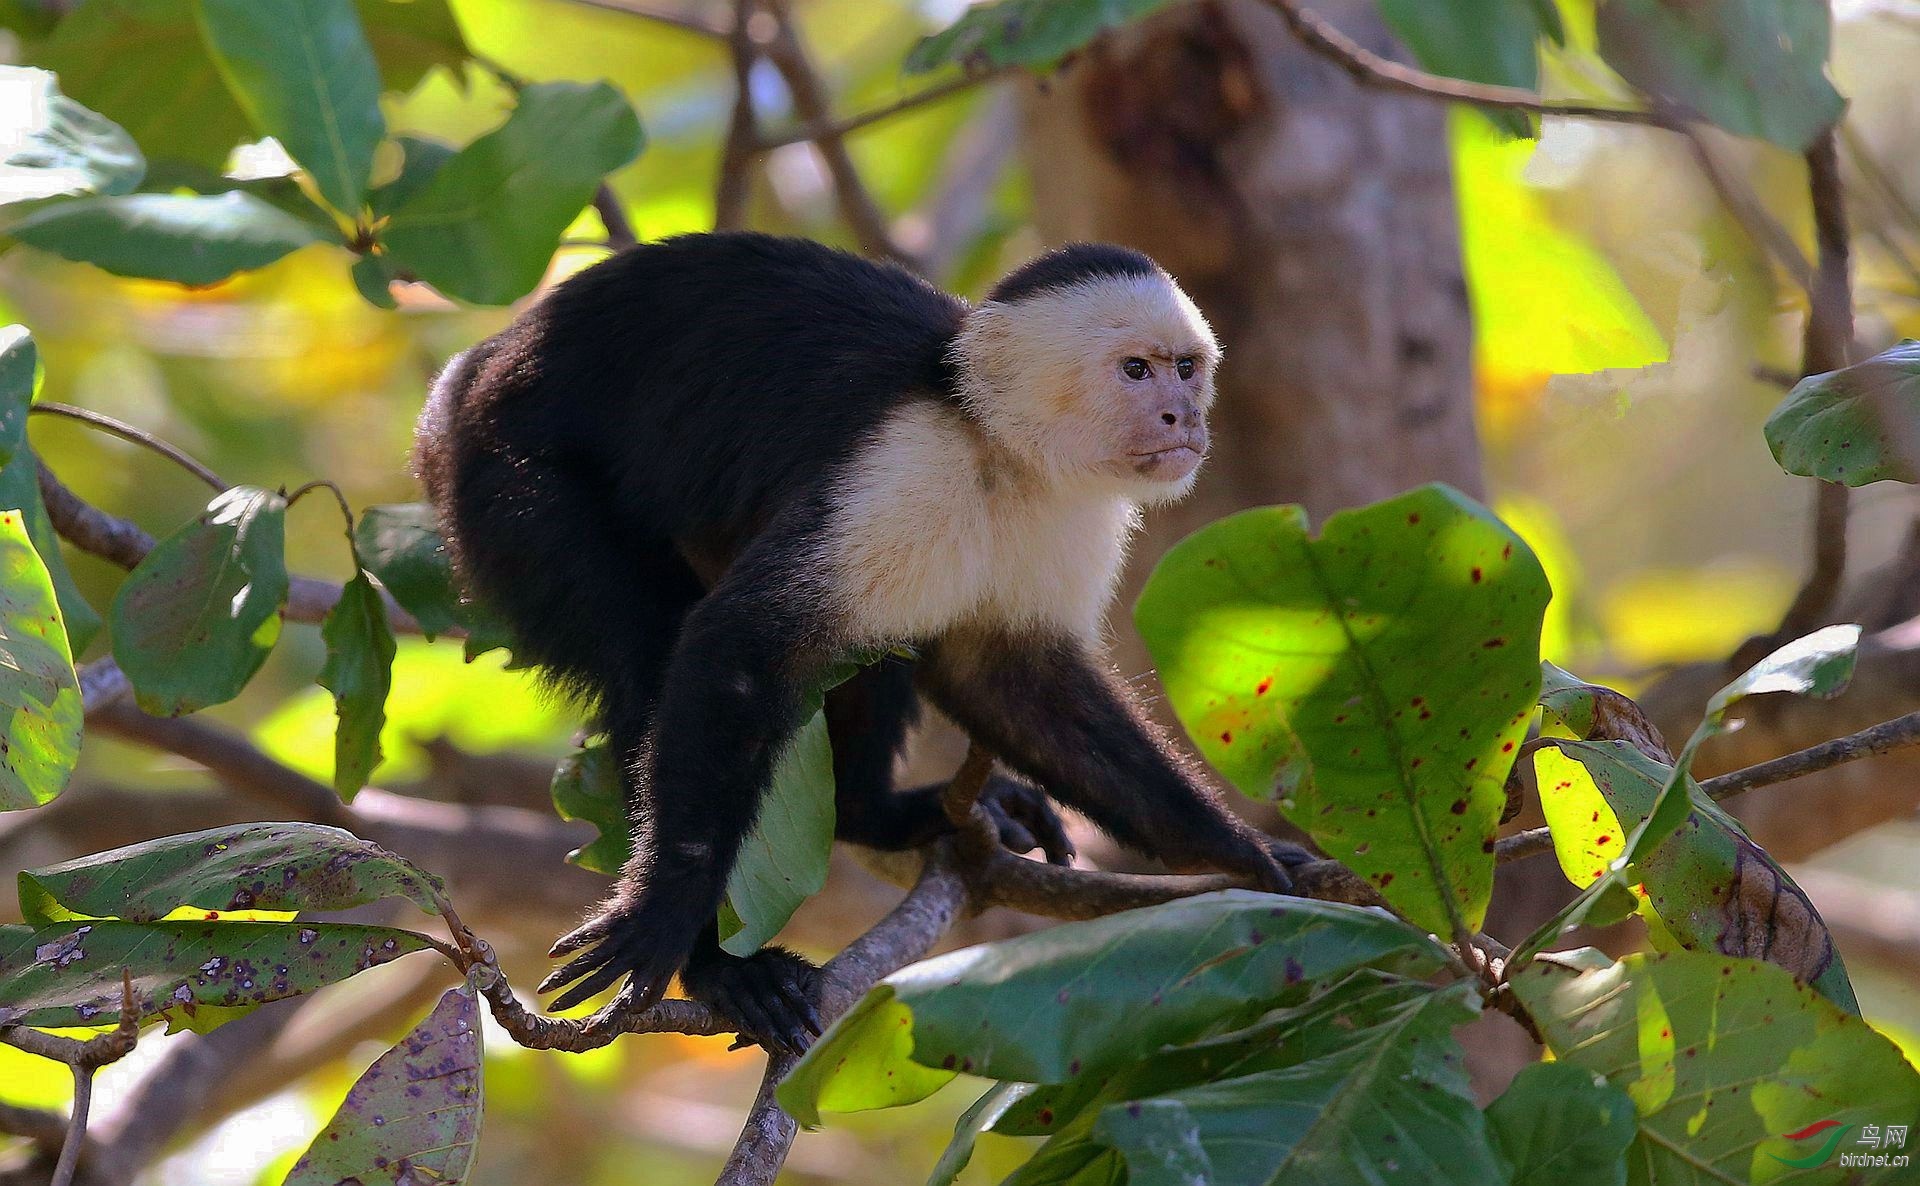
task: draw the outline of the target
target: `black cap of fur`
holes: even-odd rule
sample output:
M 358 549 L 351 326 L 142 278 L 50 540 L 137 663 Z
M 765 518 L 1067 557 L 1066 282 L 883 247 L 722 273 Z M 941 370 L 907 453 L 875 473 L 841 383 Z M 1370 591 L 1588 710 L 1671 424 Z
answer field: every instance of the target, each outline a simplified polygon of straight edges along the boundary
M 1065 246 L 1043 254 L 1007 275 L 986 295 L 989 302 L 1011 303 L 1020 301 L 1050 290 L 1060 289 L 1102 277 L 1137 277 L 1159 275 L 1160 269 L 1150 258 L 1139 252 L 1119 245 L 1096 243 L 1079 243 Z

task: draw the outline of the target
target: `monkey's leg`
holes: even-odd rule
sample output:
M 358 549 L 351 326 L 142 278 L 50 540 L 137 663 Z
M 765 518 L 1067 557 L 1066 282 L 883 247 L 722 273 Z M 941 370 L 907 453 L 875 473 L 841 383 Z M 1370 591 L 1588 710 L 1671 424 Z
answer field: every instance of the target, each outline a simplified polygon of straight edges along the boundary
M 1265 888 L 1285 893 L 1292 886 L 1283 866 L 1313 859 L 1306 851 L 1264 835 L 1226 811 L 1113 675 L 1069 637 L 981 634 L 945 637 L 924 659 L 923 682 L 933 700 L 976 738 L 1060 800 L 1082 811 L 1122 844 L 1156 857 L 1178 870 L 1220 868 L 1250 876 Z
M 906 790 L 895 790 L 895 766 L 919 710 L 912 662 L 891 656 L 868 667 L 826 694 L 825 714 L 835 759 L 836 837 L 866 847 L 895 851 L 919 847 L 951 829 L 941 803 L 944 782 Z M 1024 783 L 996 774 L 983 789 L 979 799 L 1005 847 L 1016 853 L 1041 848 L 1053 863 L 1069 864 L 1075 850 L 1047 796 Z
M 652 744 L 636 774 L 641 819 L 633 857 L 600 915 L 556 945 L 555 954 L 581 953 L 542 985 L 542 991 L 573 984 L 551 1007 L 566 1009 L 627 978 L 619 1003 L 639 1009 L 658 999 L 672 976 L 686 966 L 703 929 L 711 926 L 742 840 L 754 821 L 778 751 L 797 729 L 802 691 L 821 665 L 799 654 L 796 642 L 819 634 L 810 606 L 780 596 L 794 585 L 780 572 L 766 572 L 743 559 L 687 617 L 669 662 L 651 731 Z M 754 993 L 763 1013 L 792 1012 L 792 1001 L 806 999 L 811 987 L 778 955 L 763 952 L 737 989 Z M 783 1036 L 757 1032 L 740 1016 L 753 1038 L 783 1042 Z

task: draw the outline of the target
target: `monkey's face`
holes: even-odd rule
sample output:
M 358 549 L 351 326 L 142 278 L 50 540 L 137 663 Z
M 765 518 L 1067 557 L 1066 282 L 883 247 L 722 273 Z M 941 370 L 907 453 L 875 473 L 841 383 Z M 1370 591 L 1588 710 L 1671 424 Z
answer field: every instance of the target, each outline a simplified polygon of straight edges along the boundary
M 961 336 L 965 399 L 991 431 L 1053 479 L 1115 485 L 1137 501 L 1158 502 L 1181 497 L 1190 489 L 1208 447 L 1206 416 L 1214 397 L 1213 377 L 1221 353 L 1208 325 L 1190 299 L 1165 275 L 1098 278 L 1005 304 L 989 303 L 973 311 Z

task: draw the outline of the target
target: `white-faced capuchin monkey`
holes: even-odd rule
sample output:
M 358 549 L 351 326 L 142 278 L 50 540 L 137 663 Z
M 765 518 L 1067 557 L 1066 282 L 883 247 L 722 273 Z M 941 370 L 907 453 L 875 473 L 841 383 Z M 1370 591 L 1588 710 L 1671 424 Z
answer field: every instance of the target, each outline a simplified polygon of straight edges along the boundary
M 1046 796 L 1078 809 L 1120 842 L 1180 869 L 1224 868 L 1277 892 L 1291 888 L 1286 867 L 1310 857 L 1239 822 L 1156 728 L 1102 658 L 1102 621 L 1140 506 L 1182 497 L 1203 460 L 1219 345 L 1192 300 L 1148 257 L 1113 245 L 1066 246 L 1014 270 L 974 307 L 901 270 L 803 240 L 733 233 L 685 236 L 626 250 L 564 282 L 501 333 L 455 358 L 436 383 L 419 425 L 416 462 L 469 592 L 508 620 L 519 656 L 593 706 L 624 767 L 635 852 L 606 905 L 553 949 L 575 957 L 541 987 L 574 986 L 553 1004 L 570 1007 L 625 978 L 624 1004 L 649 1005 L 680 972 L 686 989 L 766 1046 L 797 1051 L 819 1032 L 812 965 L 773 947 L 741 959 L 719 949 L 715 917 L 727 878 L 807 694 L 838 660 L 893 647 L 912 654 L 871 665 L 826 695 L 840 838 L 888 850 L 922 845 L 946 829 L 937 786 L 896 791 L 892 772 L 922 694 L 1032 784 L 996 777 L 981 798 L 1007 846 L 1065 863 L 1073 853 Z

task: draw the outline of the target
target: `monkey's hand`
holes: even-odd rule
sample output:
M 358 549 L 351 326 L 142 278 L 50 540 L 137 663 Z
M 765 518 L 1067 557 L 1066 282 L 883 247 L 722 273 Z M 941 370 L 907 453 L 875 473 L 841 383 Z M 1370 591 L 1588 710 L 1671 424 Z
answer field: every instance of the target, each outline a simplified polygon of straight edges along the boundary
M 766 947 L 744 958 L 723 952 L 716 944 L 703 937 L 680 976 L 687 995 L 707 1005 L 738 1027 L 741 1043 L 755 1042 L 770 1050 L 800 1055 L 824 1028 L 817 1008 L 819 970 L 797 955 L 777 947 Z
M 559 1012 L 585 1002 L 625 977 L 627 981 L 608 1008 L 624 1012 L 643 1010 L 659 1000 L 674 975 L 686 964 L 708 912 L 702 904 L 674 902 L 668 894 L 649 892 L 634 896 L 617 892 L 590 921 L 558 940 L 548 954 L 556 957 L 580 953 L 548 977 L 537 988 L 542 994 L 573 985 L 548 1005 L 549 1012 Z
M 1050 864 L 1070 866 L 1076 850 L 1055 808 L 1044 793 L 1020 781 L 996 773 L 982 789 L 978 801 L 996 830 L 1002 845 L 1013 853 L 1024 853 L 1039 847 Z
M 1247 843 L 1236 859 L 1226 863 L 1225 867 L 1252 879 L 1258 888 L 1275 893 L 1291 895 L 1297 891 L 1289 870 L 1320 859 L 1316 854 L 1298 844 L 1247 829 L 1244 834 Z

